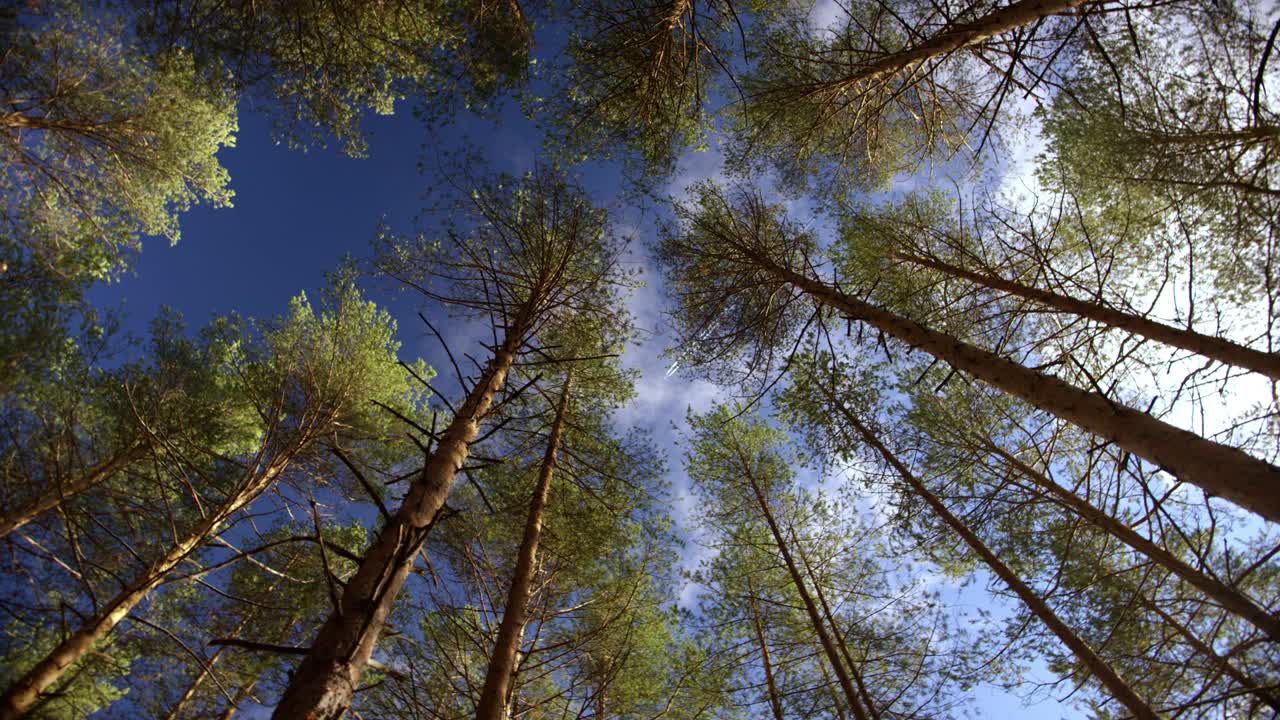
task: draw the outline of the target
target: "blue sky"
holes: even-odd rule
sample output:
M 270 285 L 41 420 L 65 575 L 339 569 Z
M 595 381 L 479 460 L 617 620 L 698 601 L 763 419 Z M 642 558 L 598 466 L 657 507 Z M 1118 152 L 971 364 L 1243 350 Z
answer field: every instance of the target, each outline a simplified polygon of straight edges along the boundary
M 233 208 L 196 207 L 182 216 L 182 239 L 173 247 L 163 239 L 148 238 L 131 274 L 115 284 L 94 289 L 90 298 L 98 307 L 119 306 L 127 315 L 126 329 L 140 335 L 163 304 L 180 311 L 194 330 L 218 314 L 234 311 L 246 316 L 267 317 L 284 312 L 291 296 L 324 286 L 324 275 L 346 255 L 367 256 L 376 224 L 384 217 L 397 228 L 410 228 L 435 177 L 435 155 L 466 149 L 486 156 L 491 169 L 518 172 L 530 167 L 537 157 L 541 134 L 511 108 L 500 123 L 468 119 L 434 137 L 403 108 L 397 115 L 366 117 L 369 156 L 351 159 L 336 148 L 291 149 L 272 141 L 268 120 L 253 112 L 242 112 L 236 146 L 220 153 L 236 191 Z M 660 355 L 667 345 L 661 322 L 662 289 L 644 248 L 654 237 L 653 212 L 624 211 L 614 217 L 618 230 L 636 238 L 632 261 L 643 264 L 647 283 L 629 302 L 643 332 L 641 344 L 630 349 L 624 362 L 641 371 L 637 400 L 620 414 L 621 424 L 647 427 L 667 450 L 672 483 L 677 495 L 671 512 L 679 525 L 688 521 L 692 500 L 686 493 L 677 438 L 687 409 L 704 410 L 722 394 L 716 387 L 678 372 L 668 375 L 671 359 Z M 422 356 L 440 368 L 447 362 L 414 314 L 418 307 L 414 300 L 378 287 L 374 296 L 394 307 L 399 322 L 402 357 Z M 1027 708 L 1020 696 L 990 686 L 975 691 L 973 710 L 983 718 L 1012 712 L 1027 718 L 1065 718 L 1079 715 L 1039 693 L 1036 705 Z M 685 157 L 666 189 L 675 194 L 691 181 L 720 175 L 721 161 L 714 150 Z M 583 182 L 599 203 L 610 203 L 619 179 L 609 167 L 585 170 Z M 972 587 L 956 594 L 957 612 L 980 607 L 1003 612 L 986 594 Z M 693 541 L 683 553 L 686 564 L 693 566 L 705 550 Z M 696 596 L 693 587 L 675 592 L 686 605 Z M 1031 670 L 1039 680 L 1049 679 L 1043 668 Z

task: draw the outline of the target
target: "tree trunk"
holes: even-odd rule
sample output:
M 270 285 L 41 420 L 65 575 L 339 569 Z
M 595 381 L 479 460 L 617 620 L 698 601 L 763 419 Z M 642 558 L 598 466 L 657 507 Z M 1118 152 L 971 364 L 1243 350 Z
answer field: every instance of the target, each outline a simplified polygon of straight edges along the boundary
M 941 31 L 917 45 L 892 53 L 864 66 L 856 72 L 833 83 L 842 86 L 848 86 L 905 70 L 923 61 L 981 43 L 985 40 L 1052 15 L 1066 12 L 1091 0 L 1019 0 L 970 22 L 957 24 Z
M 224 710 L 220 716 L 220 720 L 231 720 L 235 715 L 238 710 L 241 703 L 250 696 L 258 680 L 256 678 L 244 684 L 237 692 L 233 700 Z
M 556 464 L 571 392 L 572 374 L 570 370 L 563 386 L 534 492 L 530 504 L 525 527 L 494 648 L 489 661 L 483 688 L 476 712 L 476 720 L 502 720 L 506 706 L 527 611 L 535 569 L 544 513 Z
M 857 692 L 820 617 L 815 604 L 806 587 L 800 572 L 776 522 L 768 502 L 751 472 L 748 460 L 742 456 L 740 448 L 736 448 L 743 471 L 790 575 L 793 583 L 804 605 L 812 626 L 837 677 L 856 720 L 869 720 L 859 701 Z
M 834 637 L 837 647 L 846 663 L 858 689 L 861 698 L 872 720 L 880 720 L 880 714 L 867 689 L 858 668 L 848 648 L 843 634 L 840 630 L 834 614 L 827 601 L 820 582 L 815 572 L 809 562 L 802 543 L 797 539 L 792 527 L 792 536 L 796 546 L 797 552 L 809 578 L 814 585 L 814 590 L 825 618 Z
M 175 703 L 166 715 L 164 720 L 177 720 L 185 706 L 195 694 L 204 681 L 212 672 L 213 667 L 218 661 L 226 650 L 226 646 L 220 646 L 205 665 L 201 667 L 199 672 L 186 689 L 182 695 Z M 233 630 L 233 635 L 238 635 L 245 624 L 244 620 Z
M 440 511 L 496 394 L 501 390 L 519 347 L 532 322 L 531 305 L 526 305 L 513 323 L 458 412 L 445 431 L 434 453 L 390 520 L 367 551 L 357 571 L 343 591 L 339 609 L 326 620 L 272 715 L 275 720 L 335 720 L 346 712 L 393 604 L 437 515 Z
M 773 673 L 769 652 L 750 576 L 747 576 L 748 603 L 752 618 L 752 623 L 760 648 L 763 671 L 765 676 L 768 699 L 775 720 L 783 720 L 783 712 L 779 693 Z
M 1217 443 L 1163 422 L 1143 412 L 1112 402 L 1100 393 L 1084 391 L 1057 378 L 1026 367 L 944 333 L 933 331 L 914 321 L 852 297 L 753 252 L 750 257 L 772 273 L 807 293 L 817 302 L 840 311 L 852 319 L 865 322 L 911 346 L 920 349 L 1001 390 L 1068 421 L 1151 462 L 1181 480 L 1197 486 L 1210 495 L 1222 497 L 1273 522 L 1280 522 L 1280 469 L 1233 447 Z
M 822 385 L 818 385 L 828 399 L 868 445 L 876 450 L 918 497 L 925 501 L 937 516 L 963 539 L 970 548 L 980 556 L 993 573 L 1019 597 L 1033 614 L 1063 642 L 1115 698 L 1140 720 L 1158 720 L 1159 716 L 1148 705 L 1093 649 L 1053 612 L 1046 602 L 1028 586 L 962 521 L 950 512 L 940 500 L 855 416 Z
M 1275 641 L 1280 642 L 1280 619 L 1237 590 L 1185 563 L 1166 549 L 1047 477 L 989 440 L 981 439 L 982 444 L 1010 464 L 1019 472 L 1077 514 L 1204 593 L 1228 611 L 1246 620 Z
M 215 512 L 211 513 L 158 560 L 154 561 L 141 576 L 102 607 L 75 632 L 65 639 L 43 659 L 9 687 L 0 699 L 0 720 L 13 720 L 23 715 L 38 701 L 40 694 L 58 682 L 70 667 L 92 650 L 94 646 L 122 621 L 153 590 L 162 583 L 168 573 L 200 547 L 225 520 L 251 502 L 275 480 L 288 466 L 289 458 L 285 457 L 272 463 L 247 482 Z
M 131 463 L 145 455 L 147 448 L 142 444 L 135 444 L 124 449 L 107 459 L 89 468 L 79 477 L 67 482 L 55 482 L 53 487 L 41 495 L 21 507 L 5 511 L 0 517 L 0 539 L 33 520 L 41 514 L 90 489 Z
M 1264 352 L 1246 347 L 1225 339 L 1175 327 L 1093 303 L 1029 286 L 992 275 L 977 272 L 942 261 L 913 254 L 895 253 L 893 257 L 970 281 L 982 286 L 1014 295 L 1060 311 L 1073 314 L 1171 346 L 1192 352 L 1214 360 L 1262 374 L 1274 380 L 1280 380 L 1280 354 Z

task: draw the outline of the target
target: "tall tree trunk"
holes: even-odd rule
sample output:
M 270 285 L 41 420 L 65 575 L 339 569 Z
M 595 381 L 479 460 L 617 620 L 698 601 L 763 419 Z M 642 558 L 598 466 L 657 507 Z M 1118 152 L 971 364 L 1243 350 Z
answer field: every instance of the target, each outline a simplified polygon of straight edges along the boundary
M 748 482 L 763 516 L 787 568 L 793 583 L 804 605 L 812 626 L 836 675 L 845 694 L 851 710 L 857 720 L 869 720 L 866 712 L 862 709 L 858 694 L 848 673 L 840 659 L 836 648 L 822 621 L 815 604 L 804 582 L 797 565 L 774 517 L 768 501 L 752 473 L 748 459 L 742 456 L 741 449 L 735 446 L 744 475 Z
M 808 294 L 816 302 L 835 308 L 852 319 L 865 322 L 911 346 L 916 347 L 1001 390 L 1068 421 L 1123 448 L 1212 495 L 1222 497 L 1273 522 L 1280 522 L 1280 468 L 1232 447 L 1209 440 L 1156 419 L 1146 413 L 1111 401 L 1100 393 L 1086 391 L 941 332 L 931 330 L 914 321 L 852 297 L 756 253 L 748 253 L 754 262 Z
M 1159 716 L 1091 647 L 1057 616 L 1044 600 L 1018 577 L 964 522 L 950 512 L 940 500 L 841 402 L 832 395 L 830 390 L 818 383 L 819 387 L 827 398 L 868 445 L 876 450 L 918 497 L 922 499 L 944 523 L 957 533 L 972 550 L 980 556 L 993 573 L 1017 595 L 1034 615 L 1062 641 L 1115 698 L 1139 720 L 1158 720 Z
M 936 270 L 988 288 L 1008 293 L 1060 311 L 1073 314 L 1174 347 L 1189 351 L 1220 362 L 1256 372 L 1280 381 L 1280 354 L 1265 352 L 1246 347 L 1225 339 L 1168 325 L 1101 305 L 1029 286 L 997 276 L 978 272 L 937 259 L 909 253 L 894 253 L 893 258 Z
M 854 660 L 828 602 L 818 577 L 808 560 L 803 543 L 795 536 L 794 527 L 790 529 L 799 556 L 809 578 L 814 585 L 814 590 L 826 621 L 830 628 L 838 649 L 845 661 L 858 689 L 861 698 L 872 720 L 880 720 L 880 714 L 867 689 L 859 670 L 859 665 Z
M 79 477 L 66 482 L 56 481 L 52 487 L 23 506 L 5 511 L 0 517 L 0 539 L 33 520 L 41 514 L 90 489 L 145 455 L 147 448 L 142 444 L 134 444 L 119 451 L 109 458 L 98 463 L 84 471 Z
M 324 623 L 272 715 L 275 720 L 337 720 L 347 709 L 397 596 L 427 536 L 430 527 L 444 503 L 495 396 L 501 390 L 518 349 L 532 323 L 532 303 L 521 310 L 451 423 L 446 429 L 434 453 L 396 511 L 366 553 L 356 573 L 345 586 L 339 607 Z
M 1136 551 L 1147 557 L 1208 596 L 1228 611 L 1246 620 L 1275 641 L 1280 642 L 1280 619 L 1239 591 L 1189 565 L 1155 542 L 1145 537 L 1117 519 L 1055 482 L 988 439 L 982 438 L 978 441 L 1065 506 Z
M 774 676 L 768 648 L 753 586 L 749 575 L 747 579 L 748 603 L 752 619 L 752 623 L 760 649 L 763 670 L 766 682 L 767 696 L 775 720 L 783 720 L 783 712 L 780 697 Z
M 970 22 L 952 25 L 916 45 L 887 55 L 861 67 L 858 71 L 830 84 L 846 86 L 877 79 L 883 76 L 906 70 L 923 61 L 978 44 L 988 39 L 1055 14 L 1065 13 L 1091 0 L 1019 0 L 1006 6 L 990 12 Z
M 231 720 L 237 712 L 242 702 L 250 696 L 259 679 L 255 678 L 250 680 L 240 687 L 233 700 L 224 710 L 220 716 L 220 720 Z
M 476 713 L 477 720 L 502 720 L 507 703 L 533 581 L 544 513 L 555 468 L 571 393 L 572 375 L 571 369 L 566 377 L 554 418 L 536 485 L 530 504 L 525 527 L 494 648 L 489 661 L 484 684 Z
M 181 714 L 186 705 L 191 699 L 199 688 L 212 672 L 214 667 L 227 649 L 227 646 L 220 646 L 206 664 L 200 668 L 199 673 L 195 676 L 182 695 L 174 704 L 166 715 L 164 720 L 176 720 Z M 238 635 L 248 621 L 242 620 L 233 631 L 233 635 Z
M 216 510 L 207 516 L 189 533 L 172 546 L 162 557 L 155 561 L 131 584 L 98 610 L 97 614 L 85 621 L 78 630 L 66 638 L 43 659 L 9 687 L 0 699 L 0 720 L 13 720 L 25 714 L 39 699 L 40 694 L 56 683 L 68 669 L 92 650 L 94 646 L 122 621 L 153 590 L 161 584 L 169 573 L 196 550 L 233 514 L 246 506 L 267 488 L 289 466 L 289 458 L 283 456 L 258 472 Z

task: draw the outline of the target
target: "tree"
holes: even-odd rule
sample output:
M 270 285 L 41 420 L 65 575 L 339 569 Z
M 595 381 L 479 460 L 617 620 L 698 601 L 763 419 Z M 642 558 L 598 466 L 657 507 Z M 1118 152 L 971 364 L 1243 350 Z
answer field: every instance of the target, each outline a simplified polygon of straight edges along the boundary
M 443 117 L 456 108 L 458 100 L 475 107 L 491 99 L 501 88 L 521 82 L 527 70 L 531 31 L 518 3 L 397 1 L 384 3 L 332 0 L 316 3 L 284 2 L 245 6 L 205 0 L 174 5 L 128 0 L 135 9 L 137 29 L 143 43 L 155 52 L 185 50 L 204 74 L 216 77 L 228 72 L 230 88 L 264 102 L 280 138 L 303 147 L 331 136 L 343 143 L 348 153 L 361 154 L 365 148 L 359 120 L 366 110 L 390 115 L 397 101 L 411 95 L 421 98 L 421 109 L 427 117 Z
M 814 28 L 805 8 L 781 11 L 765 18 L 751 40 L 752 67 L 743 75 L 741 103 L 733 109 L 732 161 L 745 170 L 775 169 L 787 185 L 837 195 L 858 189 L 878 187 L 898 173 L 918 168 L 922 161 L 941 153 L 952 154 L 973 143 L 972 132 L 981 128 L 978 150 L 985 145 L 1006 100 L 1013 91 L 1034 95 L 1085 19 L 1062 17 L 1073 12 L 1085 17 L 1093 3 L 1076 0 L 954 4 L 870 2 L 841 4 L 842 16 L 836 28 Z M 817 188 L 808 181 L 817 177 L 830 181 Z
M 1213 442 L 1116 402 L 1101 393 L 1081 388 L 867 302 L 816 276 L 811 238 L 783 219 L 756 194 L 741 191 L 732 200 L 713 186 L 703 185 L 696 206 L 677 208 L 684 227 L 666 232 L 659 252 L 681 303 L 676 313 L 683 338 L 699 363 L 743 352 L 752 352 L 748 367 L 768 367 L 774 353 L 791 341 L 787 334 L 814 321 L 800 319 L 808 301 L 813 319 L 825 309 L 856 320 L 1033 405 L 1050 412 L 1149 461 L 1183 481 L 1223 497 L 1270 520 L 1280 520 L 1280 504 L 1272 490 L 1280 478 L 1279 469 L 1236 448 Z
M 235 99 L 213 79 L 200 76 L 189 54 L 178 51 L 150 56 L 125 43 L 121 19 L 108 14 L 94 16 L 62 3 L 54 3 L 47 16 L 4 23 L 4 50 L 1 56 L 0 112 L 3 213 L 0 230 L 6 237 L 4 264 L 40 267 L 74 285 L 76 279 L 100 280 L 114 277 L 124 268 L 128 254 L 139 249 L 142 234 L 178 239 L 177 214 L 199 201 L 216 206 L 229 205 L 228 174 L 215 158 L 219 149 L 233 144 L 236 128 Z
M 221 459 L 220 447 L 208 445 L 194 449 L 216 458 L 210 469 L 192 468 L 195 478 L 216 501 L 196 501 L 186 527 L 155 557 L 111 599 L 86 616 L 79 628 L 12 684 L 0 700 L 0 717 L 19 717 L 71 667 L 94 648 L 183 562 L 214 536 L 236 514 L 260 496 L 329 436 L 365 431 L 375 419 L 366 402 L 374 398 L 390 406 L 411 407 L 418 396 L 392 362 L 396 348 L 390 316 L 363 299 L 348 279 L 339 278 L 329 298 L 329 306 L 317 315 L 303 295 L 293 301 L 288 316 L 262 329 L 257 343 L 245 344 L 253 337 L 230 321 L 217 325 L 205 358 L 222 363 L 221 371 L 255 415 L 254 433 L 260 440 L 231 462 Z M 184 471 L 182 456 L 160 459 L 174 463 L 180 478 Z
M 620 147 L 635 151 L 647 173 L 660 175 L 671 172 L 681 151 L 703 145 L 711 124 L 706 109 L 718 87 L 717 75 L 728 73 L 734 58 L 730 32 L 740 20 L 733 0 L 582 0 L 573 3 L 567 67 L 557 70 L 559 88 L 551 101 L 558 132 L 557 143 L 587 156 L 610 155 Z
M 441 240 L 390 242 L 384 246 L 380 261 L 385 272 L 445 306 L 489 320 L 495 335 L 490 358 L 473 382 L 458 378 L 467 395 L 439 437 L 421 474 L 414 479 L 398 510 L 390 515 L 342 595 L 340 608 L 324 624 L 275 711 L 277 718 L 336 718 L 346 710 L 396 598 L 481 428 L 519 355 L 537 352 L 539 334 L 548 324 L 567 315 L 587 319 L 611 316 L 618 289 L 628 282 L 617 266 L 620 249 L 602 212 L 590 206 L 581 191 L 557 171 L 542 169 L 522 179 L 492 178 L 478 185 L 467 199 L 472 226 L 445 233 Z M 437 277 L 445 289 L 427 282 Z

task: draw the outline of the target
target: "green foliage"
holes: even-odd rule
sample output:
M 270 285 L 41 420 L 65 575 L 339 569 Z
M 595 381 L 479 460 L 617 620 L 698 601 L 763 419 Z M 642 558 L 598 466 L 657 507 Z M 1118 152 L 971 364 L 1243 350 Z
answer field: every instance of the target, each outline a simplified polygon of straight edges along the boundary
M 566 54 L 567 67 L 553 67 L 555 92 L 548 106 L 556 131 L 553 152 L 579 157 L 610 157 L 622 150 L 634 152 L 647 176 L 661 176 L 672 172 L 682 151 L 705 148 L 712 123 L 706 107 L 721 84 L 716 80 L 734 61 L 732 29 L 736 16 L 732 4 L 724 0 L 577 0 L 572 3 L 572 32 Z
M 249 7 L 208 0 L 176 4 L 157 4 L 136 0 L 138 33 L 149 48 L 181 47 L 192 56 L 203 75 L 219 79 L 227 75 L 231 87 L 267 101 L 279 137 L 294 145 L 304 147 L 332 135 L 353 155 L 363 154 L 365 146 L 359 123 L 363 112 L 390 114 L 398 101 L 412 95 L 422 99 L 422 112 L 429 117 L 441 117 L 455 109 L 459 99 L 473 107 L 490 100 L 500 89 L 520 82 L 527 70 L 530 31 L 517 3 L 496 7 L 444 0 L 406 1 L 374 3 L 351 0 L 323 2 L 274 2 Z
M 55 273 L 70 278 L 103 279 L 114 277 L 124 266 L 128 252 L 138 250 L 141 235 L 159 235 L 178 240 L 177 214 L 199 201 L 218 206 L 229 204 L 228 174 L 215 157 L 220 148 L 233 144 L 236 129 L 235 100 L 215 82 L 198 74 L 190 54 L 178 50 L 150 56 L 125 43 L 121 21 L 106 15 L 84 13 L 60 3 L 50 9 L 53 16 L 6 24 L 0 74 L 7 78 L 0 101 L 7 109 L 2 121 L 5 138 L 0 147 L 0 166 L 6 168 L 0 186 L 4 209 L 0 233 L 11 238 L 5 254 L 19 251 L 32 257 L 26 261 L 10 255 L 2 260 L 45 265 Z

